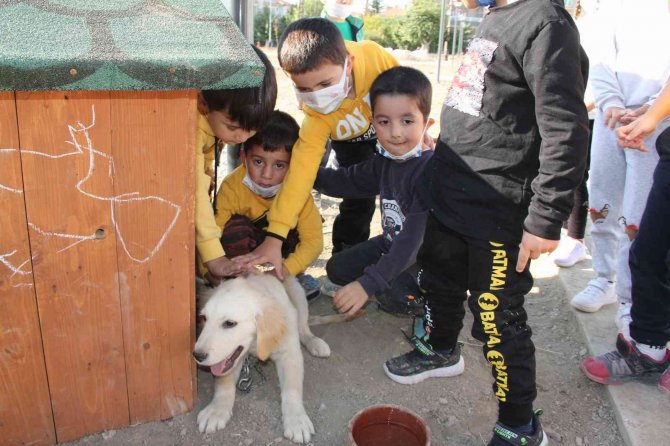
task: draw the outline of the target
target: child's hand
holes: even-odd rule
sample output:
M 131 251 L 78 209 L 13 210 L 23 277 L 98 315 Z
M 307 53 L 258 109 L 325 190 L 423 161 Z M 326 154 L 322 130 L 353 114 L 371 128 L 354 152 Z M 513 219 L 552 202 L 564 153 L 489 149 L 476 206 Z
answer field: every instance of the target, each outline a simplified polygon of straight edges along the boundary
M 333 299 L 333 303 L 336 309 L 340 313 L 346 313 L 347 318 L 351 318 L 361 309 L 368 299 L 368 295 L 358 281 L 354 281 L 338 290 Z
M 283 273 L 283 261 L 281 253 L 282 241 L 273 237 L 266 237 L 262 244 L 257 247 L 253 252 L 237 257 L 233 260 L 240 269 L 246 269 L 266 263 L 270 263 L 274 266 L 278 278 L 283 281 L 285 277 Z
M 631 111 L 620 107 L 610 107 L 605 110 L 604 119 L 604 125 L 610 129 L 614 129 L 619 122 L 621 118 L 625 115 Z
M 237 275 L 242 272 L 242 269 L 238 267 L 235 263 L 226 257 L 220 257 L 205 263 L 205 265 L 208 271 L 213 278 L 220 281 L 222 278 Z
M 222 278 L 217 277 L 213 276 L 210 272 L 206 272 L 204 277 L 207 282 L 213 287 L 217 287 L 221 282 Z
M 287 270 L 285 266 L 282 266 L 282 273 L 284 278 L 290 276 L 290 272 Z M 277 270 L 275 269 L 274 269 L 267 271 L 268 274 L 272 274 L 279 278 L 279 274 L 277 274 Z M 282 280 L 284 279 L 279 279 Z
M 524 271 L 528 263 L 529 259 L 536 259 L 543 253 L 549 253 L 555 250 L 558 245 L 558 240 L 551 240 L 545 239 L 527 232 L 523 231 L 522 241 L 519 247 L 518 262 L 517 260 L 516 270 L 519 274 Z
M 648 109 L 649 109 L 650 105 L 644 105 L 634 110 L 628 110 L 619 120 L 620 124 L 624 125 L 629 124 L 639 117 L 645 114 Z
M 647 115 L 643 115 L 626 126 L 620 127 L 617 131 L 617 142 L 621 147 L 636 149 L 643 152 L 647 152 L 648 150 L 643 141 L 652 134 L 656 129 L 659 122 Z

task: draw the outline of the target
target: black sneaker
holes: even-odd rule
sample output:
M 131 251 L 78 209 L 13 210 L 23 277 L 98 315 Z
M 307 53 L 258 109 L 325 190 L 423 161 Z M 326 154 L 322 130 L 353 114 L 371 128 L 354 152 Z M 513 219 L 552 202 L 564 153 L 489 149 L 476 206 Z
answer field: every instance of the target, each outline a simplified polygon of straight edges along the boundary
M 416 336 L 412 336 L 409 340 L 416 347 L 412 351 L 386 361 L 383 367 L 387 376 L 394 381 L 401 384 L 415 384 L 433 377 L 450 377 L 462 374 L 464 370 L 464 361 L 461 355 L 461 345 L 457 344 L 453 350 L 449 352 L 433 350 L 431 346 L 421 339 Z
M 544 446 L 548 445 L 548 439 L 542 428 L 539 417 L 542 413 L 542 409 L 537 409 L 534 414 L 532 421 L 534 429 L 534 434 L 530 436 L 519 432 L 512 429 L 499 422 L 496 423 L 493 429 L 493 436 L 487 446 Z
M 424 303 L 425 299 L 417 283 L 417 274 L 414 267 L 409 270 L 402 273 L 393 281 L 393 288 L 376 296 L 379 309 L 388 313 L 398 316 L 418 316 L 424 314 Z
M 390 314 L 398 316 L 420 316 L 424 314 L 424 297 L 419 294 L 405 294 L 400 297 L 396 296 L 391 296 L 390 293 L 382 293 L 376 297 L 379 309 Z

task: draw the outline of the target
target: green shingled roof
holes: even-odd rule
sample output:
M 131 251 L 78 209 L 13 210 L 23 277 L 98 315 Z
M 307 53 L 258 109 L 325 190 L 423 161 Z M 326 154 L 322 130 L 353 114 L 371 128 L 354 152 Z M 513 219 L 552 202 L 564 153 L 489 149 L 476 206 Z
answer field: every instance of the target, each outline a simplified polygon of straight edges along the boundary
M 0 0 L 0 90 L 151 90 L 243 88 L 259 86 L 264 72 L 262 64 L 219 0 L 36 0 L 14 1 Z

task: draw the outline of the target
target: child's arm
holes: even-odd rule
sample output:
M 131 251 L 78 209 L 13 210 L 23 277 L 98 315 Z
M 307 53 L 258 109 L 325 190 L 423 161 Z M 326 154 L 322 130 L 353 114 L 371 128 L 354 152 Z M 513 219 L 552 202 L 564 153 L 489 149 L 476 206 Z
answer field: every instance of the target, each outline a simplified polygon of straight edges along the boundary
M 534 194 L 523 226 L 524 230 L 516 271 L 523 271 L 529 258 L 537 258 L 542 252 L 551 252 L 558 243 L 562 222 L 566 220 L 572 209 L 574 190 L 583 179 L 586 162 L 588 139 L 588 117 L 583 99 L 586 79 L 582 67 L 582 54 L 578 33 L 569 19 L 548 23 L 539 33 L 525 53 L 523 68 L 529 87 L 535 98 L 536 119 L 542 139 L 539 152 L 539 173 L 530 185 Z
M 204 263 L 211 261 L 224 256 L 224 252 L 220 242 L 221 232 L 219 227 L 216 223 L 209 195 L 209 190 L 212 179 L 206 172 L 206 163 L 204 151 L 204 147 L 207 143 L 208 137 L 202 130 L 198 129 L 196 139 L 196 176 L 195 209 L 196 245 L 201 258 Z
M 407 214 L 402 231 L 395 237 L 387 254 L 383 255 L 377 263 L 366 268 L 363 275 L 357 280 L 369 296 L 374 295 L 389 288 L 393 280 L 402 272 L 416 263 L 416 257 L 422 242 L 428 215 L 428 211 L 418 206 L 415 210 Z
M 353 282 L 340 289 L 336 294 L 333 300 L 333 304 L 338 311 L 351 317 L 362 308 L 369 297 L 390 288 L 392 282 L 400 274 L 415 263 L 418 252 L 423 240 L 428 211 L 418 206 L 414 212 L 409 212 L 407 216 L 402 230 L 393 241 L 388 253 L 382 256 L 377 263 L 365 268 L 363 275 Z
M 217 207 L 217 213 L 215 217 L 215 223 L 221 232 L 234 213 L 238 213 L 239 206 L 237 194 L 228 181 L 224 180 L 220 190 L 216 197 Z M 221 257 L 204 262 L 211 277 L 210 282 L 216 285 L 221 280 L 225 277 L 233 276 L 241 273 L 242 269 L 223 254 Z M 225 252 L 224 251 L 219 238 L 219 246 L 221 246 L 221 252 Z
M 670 83 L 668 83 L 656 100 L 646 112 L 630 124 L 619 128 L 617 131 L 617 142 L 623 147 L 633 148 L 645 152 L 648 150 L 644 145 L 644 140 L 652 134 L 656 129 L 659 123 L 670 115 Z
M 381 157 L 374 156 L 369 159 L 361 163 L 344 168 L 333 169 L 327 168 L 319 168 L 316 180 L 313 187 L 320 192 L 333 197 L 346 198 L 364 198 L 374 196 L 379 194 L 379 179 L 381 168 Z
M 321 216 L 311 196 L 308 200 L 300 214 L 296 229 L 300 240 L 294 252 L 290 254 L 284 262 L 284 266 L 289 274 L 294 276 L 306 270 L 318 257 L 323 249 L 323 226 Z
M 272 263 L 279 278 L 283 279 L 281 248 L 283 241 L 291 228 L 297 225 L 298 216 L 312 189 L 318 168 L 324 153 L 330 130 L 326 122 L 308 115 L 303 122 L 300 132 L 300 136 L 293 148 L 289 169 L 268 215 L 269 225 L 267 231 L 268 235 L 263 242 L 254 252 L 244 256 L 237 257 L 235 261 L 245 267 L 249 267 L 265 263 Z

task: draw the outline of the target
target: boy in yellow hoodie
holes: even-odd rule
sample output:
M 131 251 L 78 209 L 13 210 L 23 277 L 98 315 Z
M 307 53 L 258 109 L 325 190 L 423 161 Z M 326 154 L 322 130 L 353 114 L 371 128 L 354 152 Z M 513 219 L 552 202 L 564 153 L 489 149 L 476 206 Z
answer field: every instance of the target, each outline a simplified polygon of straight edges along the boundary
M 282 259 L 280 249 L 289 231 L 295 224 L 301 209 L 310 194 L 329 137 L 341 166 L 362 162 L 375 152 L 376 134 L 370 122 L 369 90 L 372 83 L 380 73 L 399 65 L 395 58 L 379 45 L 371 41 L 355 42 L 345 42 L 336 26 L 327 20 L 320 18 L 308 18 L 296 21 L 289 25 L 280 39 L 278 48 L 280 65 L 291 77 L 299 100 L 303 103 L 305 117 L 300 130 L 300 136 L 294 148 L 289 171 L 273 203 L 268 216 L 269 224 L 265 240 L 253 253 L 234 259 L 244 267 L 268 262 L 272 264 L 282 279 Z M 334 226 L 334 240 L 337 232 L 349 232 L 354 244 L 360 242 L 352 230 L 362 233 L 369 229 L 369 217 L 360 218 L 361 214 L 374 213 L 374 197 L 370 198 L 363 211 L 354 207 L 342 209 Z
M 204 90 L 199 94 L 196 142 L 196 195 L 195 210 L 196 244 L 200 259 L 207 269 L 210 277 L 222 278 L 231 274 L 236 268 L 226 256 L 220 242 L 221 231 L 215 220 L 215 210 L 212 205 L 212 195 L 216 195 L 216 173 L 221 147 L 225 144 L 238 144 L 245 141 L 265 125 L 274 109 L 277 93 L 275 71 L 264 52 L 252 47 L 265 66 L 265 75 L 260 88 L 248 88 L 229 90 Z
M 253 250 L 264 238 L 268 212 L 289 168 L 293 146 L 298 138 L 299 126 L 291 116 L 280 111 L 274 111 L 265 127 L 245 142 L 241 154 L 242 164 L 226 177 L 217 196 L 217 208 L 216 223 L 223 232 L 221 242 L 228 257 L 233 257 Z M 312 197 L 308 195 L 307 199 L 301 205 L 296 225 L 289 233 L 282 250 L 284 258 L 282 269 L 284 275 L 297 275 L 304 272 L 308 266 L 317 259 L 323 247 L 322 219 Z M 320 291 L 316 287 L 308 298 L 317 297 Z M 240 273 L 239 269 L 232 273 Z

